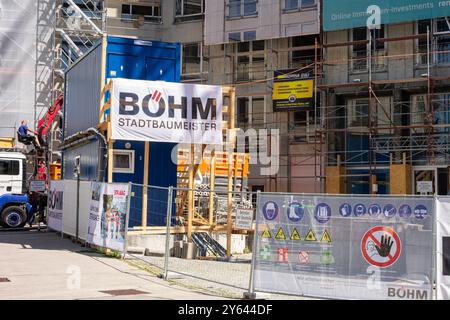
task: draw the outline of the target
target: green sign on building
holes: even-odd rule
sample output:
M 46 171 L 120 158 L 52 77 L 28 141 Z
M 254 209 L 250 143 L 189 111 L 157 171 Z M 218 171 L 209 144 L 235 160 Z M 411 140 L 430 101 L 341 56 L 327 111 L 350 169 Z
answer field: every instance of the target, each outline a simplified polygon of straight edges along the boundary
M 367 26 L 371 24 L 390 24 L 450 16 L 450 0 L 323 0 L 323 30 L 328 31 L 348 29 Z

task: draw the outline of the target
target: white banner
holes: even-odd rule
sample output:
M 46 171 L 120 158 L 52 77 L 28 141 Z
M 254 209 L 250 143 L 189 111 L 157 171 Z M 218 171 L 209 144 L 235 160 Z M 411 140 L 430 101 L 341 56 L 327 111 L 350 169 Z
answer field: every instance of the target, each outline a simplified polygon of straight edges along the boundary
M 112 140 L 126 140 L 181 143 L 210 144 L 222 144 L 223 139 L 222 132 L 222 88 L 218 86 L 173 83 L 158 81 L 147 81 L 124 79 L 113 79 L 111 115 L 112 131 Z
M 433 248 L 434 200 L 430 197 L 384 197 L 342 196 L 275 194 L 261 193 L 258 199 L 256 245 L 255 249 L 254 280 L 255 290 L 330 298 L 350 299 L 409 300 L 429 300 L 433 298 Z
M 437 298 L 441 300 L 450 300 L 450 198 L 442 198 L 438 198 L 436 204 L 437 208 Z
M 111 184 L 92 182 L 91 189 L 91 199 L 90 212 L 88 224 L 87 242 L 98 246 L 123 252 L 125 248 L 126 226 L 127 222 L 129 186 L 126 184 Z
M 63 211 L 63 204 L 64 184 L 64 180 L 56 180 L 50 182 L 49 194 L 48 207 L 48 219 L 47 226 L 51 229 L 60 232 L 62 231 Z

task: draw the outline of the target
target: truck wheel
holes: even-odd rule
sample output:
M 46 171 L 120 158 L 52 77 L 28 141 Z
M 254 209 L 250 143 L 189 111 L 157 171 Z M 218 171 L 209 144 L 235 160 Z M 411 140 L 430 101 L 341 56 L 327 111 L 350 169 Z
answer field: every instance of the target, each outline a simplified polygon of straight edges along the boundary
M 0 220 L 2 225 L 7 228 L 22 228 L 20 227 L 26 226 L 25 225 L 27 221 L 27 216 L 23 208 L 16 206 L 10 206 L 3 210 L 1 214 Z

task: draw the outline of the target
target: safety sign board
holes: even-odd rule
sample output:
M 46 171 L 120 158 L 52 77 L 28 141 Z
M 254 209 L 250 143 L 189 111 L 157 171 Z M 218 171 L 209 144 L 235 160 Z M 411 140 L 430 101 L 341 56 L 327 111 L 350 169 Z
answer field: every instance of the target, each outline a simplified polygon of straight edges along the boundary
M 331 209 L 329 205 L 325 203 L 321 203 L 317 205 L 315 211 L 315 217 L 318 222 L 323 224 L 328 222 L 330 220 L 331 214 Z
M 297 229 L 295 228 L 294 228 L 291 234 L 290 239 L 294 241 L 300 241 L 301 239 L 301 237 Z
M 278 206 L 275 202 L 271 201 L 269 201 L 263 206 L 262 211 L 264 216 L 266 220 L 272 221 L 273 220 L 278 216 L 279 210 Z
M 391 204 L 388 204 L 384 206 L 383 211 L 384 215 L 389 218 L 394 217 L 396 214 L 396 208 L 395 206 Z
M 238 229 L 244 230 L 248 230 L 252 229 L 253 217 L 253 210 L 251 209 L 237 209 L 236 211 L 235 228 Z
M 382 211 L 382 209 L 380 205 L 378 204 L 371 204 L 369 207 L 368 211 L 369 215 L 374 216 L 375 216 L 379 215 Z
M 287 210 L 287 216 L 290 221 L 294 222 L 298 222 L 303 218 L 304 212 L 304 208 L 301 204 L 297 202 L 294 202 L 290 204 Z
M 328 243 L 332 243 L 331 237 L 330 236 L 326 228 L 325 230 L 320 241 L 323 242 Z
M 286 236 L 282 228 L 280 227 L 275 236 L 275 239 L 278 240 L 286 240 Z
M 399 213 L 400 217 L 405 218 L 409 218 L 411 216 L 412 212 L 412 210 L 410 206 L 406 204 L 402 205 L 401 205 L 399 209 Z
M 304 251 L 300 251 L 298 257 L 298 258 L 300 262 L 300 263 L 305 264 L 309 263 L 309 256 L 308 252 Z
M 317 239 L 312 229 L 310 228 L 305 238 L 305 241 L 311 241 L 309 242 L 317 241 Z
M 271 239 L 272 237 L 272 236 L 269 229 L 267 227 L 263 232 L 261 236 L 262 238 Z
M 351 216 L 352 210 L 351 204 L 345 203 L 341 205 L 339 209 L 339 213 L 344 217 L 348 217 Z
M 361 241 L 361 251 L 364 258 L 371 265 L 382 268 L 386 268 L 394 264 L 400 256 L 402 248 L 400 238 L 396 232 L 391 227 L 377 226 L 368 230 L 364 235 Z
M 260 248 L 260 254 L 261 258 L 265 260 L 269 260 L 271 258 L 271 254 L 270 250 L 271 251 L 269 246 L 264 246 Z
M 427 208 L 423 205 L 417 205 L 414 210 L 414 212 L 416 219 L 424 219 L 428 212 Z
M 288 262 L 288 248 L 278 248 L 277 251 L 277 261 L 280 262 Z
M 362 204 L 357 204 L 354 209 L 354 215 L 357 216 L 361 216 L 365 214 L 366 212 L 366 207 Z

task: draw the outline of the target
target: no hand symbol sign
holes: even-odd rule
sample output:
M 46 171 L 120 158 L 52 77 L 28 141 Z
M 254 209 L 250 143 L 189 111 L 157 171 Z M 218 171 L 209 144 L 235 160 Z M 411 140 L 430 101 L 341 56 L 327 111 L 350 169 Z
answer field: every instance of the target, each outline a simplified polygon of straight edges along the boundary
M 364 258 L 369 264 L 382 268 L 388 267 L 394 264 L 398 259 L 401 253 L 401 242 L 399 236 L 393 229 L 389 227 L 377 226 L 367 231 L 364 235 L 361 242 L 361 251 Z

